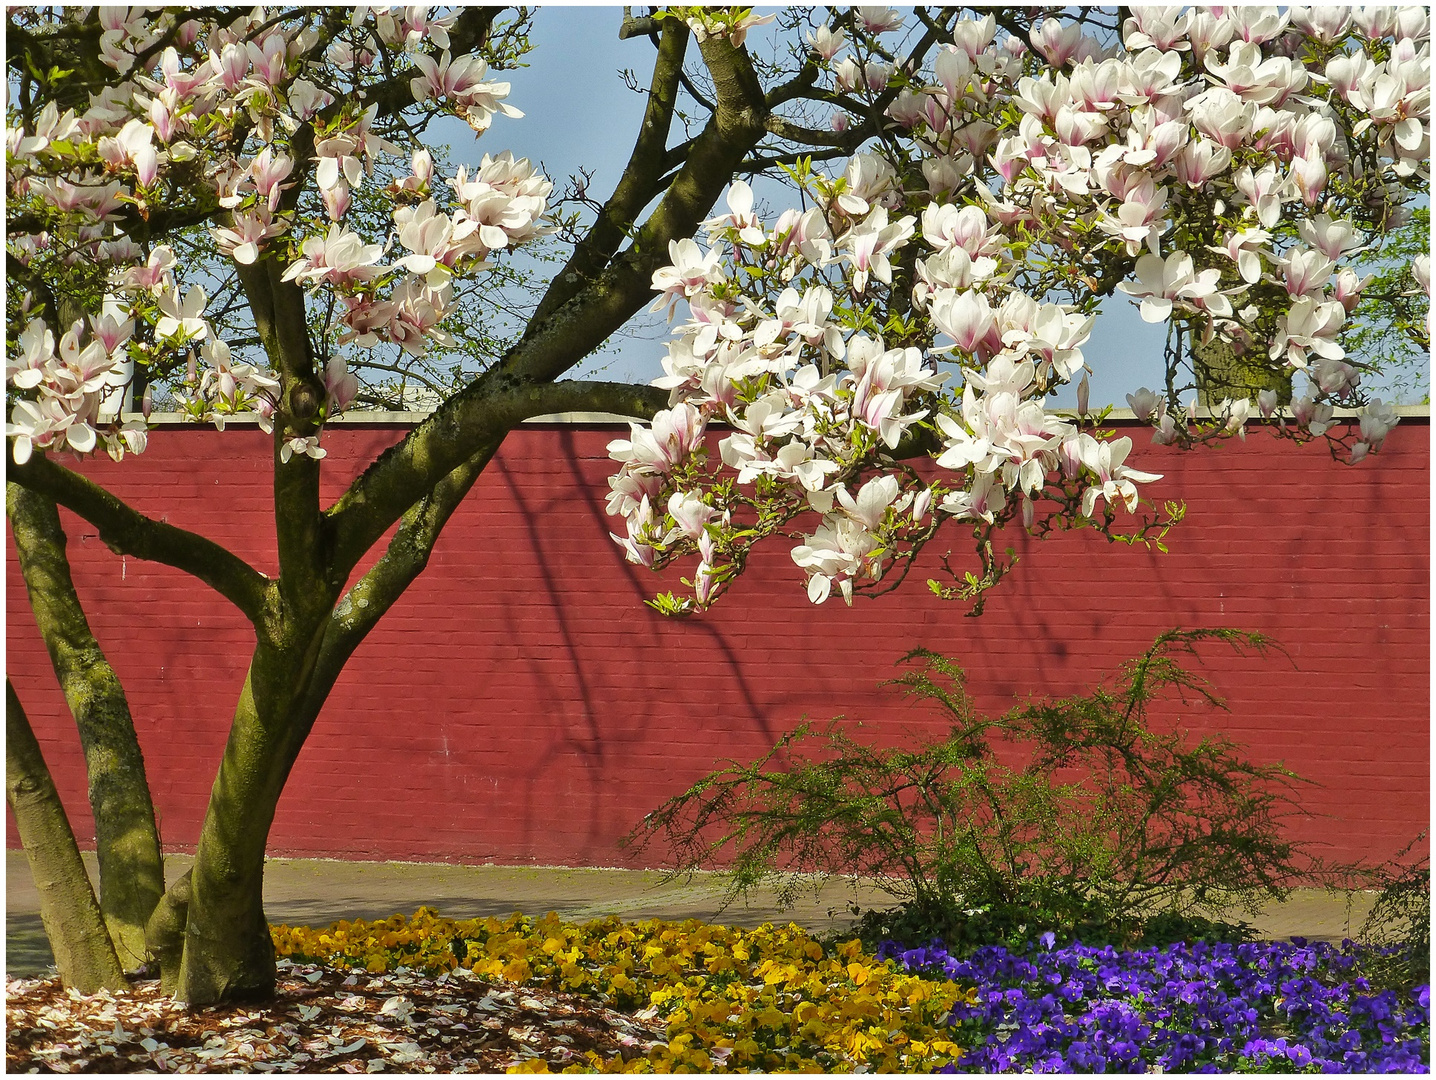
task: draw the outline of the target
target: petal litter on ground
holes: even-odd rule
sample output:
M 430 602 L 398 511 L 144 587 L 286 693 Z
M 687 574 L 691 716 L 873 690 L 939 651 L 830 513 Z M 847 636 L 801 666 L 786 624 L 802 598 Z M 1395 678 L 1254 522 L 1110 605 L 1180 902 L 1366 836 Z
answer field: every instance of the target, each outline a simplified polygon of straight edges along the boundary
M 580 996 L 531 987 L 505 990 L 461 970 L 436 977 L 409 974 L 357 975 L 281 961 L 275 1000 L 189 1011 L 163 993 L 157 980 L 136 982 L 127 995 L 98 994 L 86 997 L 62 988 L 57 978 L 12 980 L 6 984 L 6 1072 L 379 1072 L 501 1072 L 539 1058 L 555 1070 L 593 1050 L 605 1059 L 637 1057 L 667 1039 L 662 1022 L 649 1024 Z

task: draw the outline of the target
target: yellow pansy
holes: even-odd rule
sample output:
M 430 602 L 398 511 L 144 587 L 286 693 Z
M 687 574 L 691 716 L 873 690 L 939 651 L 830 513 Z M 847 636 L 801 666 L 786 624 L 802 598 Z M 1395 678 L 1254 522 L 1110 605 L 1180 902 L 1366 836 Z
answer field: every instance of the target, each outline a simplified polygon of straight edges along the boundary
M 976 991 L 897 972 L 851 940 L 826 947 L 794 924 L 745 930 L 694 921 L 624 923 L 612 917 L 583 925 L 565 924 L 555 916 L 450 920 L 425 907 L 412 917 L 339 923 L 324 929 L 273 927 L 278 955 L 320 960 L 333 966 L 391 970 L 401 966 L 434 973 L 463 965 L 482 977 L 581 992 L 620 1008 L 649 1009 L 667 1025 L 667 1044 L 629 1062 L 589 1054 L 563 1071 L 847 1071 L 865 1062 L 873 1068 L 928 1072 L 960 1056 L 961 1049 L 944 1037 L 943 1020 L 956 1001 L 970 999 Z

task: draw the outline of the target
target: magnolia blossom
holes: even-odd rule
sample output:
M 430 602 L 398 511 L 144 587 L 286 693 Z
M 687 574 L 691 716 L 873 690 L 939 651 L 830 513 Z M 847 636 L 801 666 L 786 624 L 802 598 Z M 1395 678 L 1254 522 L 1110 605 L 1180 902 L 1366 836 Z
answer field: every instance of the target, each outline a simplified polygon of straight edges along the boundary
M 906 216 L 890 224 L 887 219 L 887 210 L 878 206 L 864 220 L 839 239 L 836 246 L 843 257 L 850 261 L 854 271 L 851 278 L 854 291 L 861 295 L 865 291 L 870 276 L 885 284 L 892 283 L 892 268 L 888 257 L 890 252 L 909 238 L 913 232 L 914 217 Z
M 203 315 L 207 300 L 204 288 L 195 285 L 186 294 L 181 303 L 177 290 L 169 289 L 159 294 L 158 304 L 162 315 L 156 324 L 155 331 L 160 338 L 178 337 L 184 340 L 202 340 L 208 335 L 208 324 Z
M 359 384 L 357 378 L 347 370 L 347 365 L 344 359 L 336 356 L 330 359 L 323 372 L 323 381 L 326 391 L 325 411 L 327 416 L 336 415 L 346 409 L 358 394 Z
M 747 244 L 757 246 L 765 243 L 766 235 L 761 224 L 753 210 L 753 193 L 748 183 L 736 179 L 730 187 L 726 200 L 730 210 L 729 214 L 704 222 L 709 231 L 710 244 L 720 232 L 730 229 L 736 231 L 738 239 Z
M 1171 316 L 1174 304 L 1186 301 L 1203 301 L 1217 296 L 1220 271 L 1214 269 L 1194 272 L 1192 256 L 1183 252 L 1174 252 L 1165 259 L 1152 254 L 1142 255 L 1136 266 L 1137 283 L 1122 282 L 1117 287 L 1132 296 L 1141 298 L 1139 309 L 1142 319 L 1150 323 L 1162 322 Z
M 475 131 L 483 132 L 489 127 L 495 114 L 519 119 L 524 113 L 502 100 L 510 93 L 510 84 L 506 82 L 486 82 L 487 65 L 483 59 L 472 54 L 453 60 L 446 50 L 437 61 L 424 54 L 415 55 L 414 64 L 422 74 L 411 81 L 411 89 L 416 101 L 438 98 L 450 101 Z
M 646 471 L 666 474 L 683 461 L 700 445 L 707 421 L 699 411 L 686 403 L 680 403 L 671 409 L 656 413 L 650 428 L 631 423 L 631 440 L 614 440 L 607 446 L 610 456 L 629 465 L 633 471 Z
M 6 438 L 13 438 L 13 457 L 17 465 L 26 464 L 35 449 L 67 448 L 83 454 L 93 450 L 96 444 L 96 436 L 92 427 L 54 398 L 42 398 L 37 402 L 23 399 L 16 402 L 10 421 L 6 426 Z
M 930 305 L 932 319 L 938 329 L 952 339 L 957 349 L 975 356 L 982 356 L 996 351 L 1002 344 L 996 316 L 985 294 L 972 290 L 960 293 L 945 290 Z
M 711 37 L 727 37 L 732 47 L 737 48 L 744 44 L 748 30 L 756 26 L 769 24 L 777 17 L 773 14 L 758 16 L 749 9 L 742 15 L 736 18 L 724 9 L 698 9 L 698 13 L 689 17 L 687 22 L 697 41 L 702 42 Z
M 854 580 L 880 580 L 883 566 L 879 540 L 859 522 L 848 516 L 827 515 L 819 528 L 791 553 L 794 562 L 809 573 L 807 594 L 812 603 L 822 603 L 829 597 L 833 584 L 837 585 L 845 603 L 851 605 Z
M 216 227 L 210 231 L 220 251 L 228 255 L 241 265 L 251 265 L 257 261 L 262 243 L 269 238 L 286 232 L 285 222 L 273 220 L 267 208 L 260 206 L 249 212 L 235 212 L 231 228 Z
M 1238 435 L 1241 439 L 1245 440 L 1245 425 L 1250 417 L 1252 403 L 1250 399 L 1244 398 L 1235 399 L 1225 398 L 1220 403 L 1216 411 L 1218 415 L 1224 418 L 1223 427 L 1229 433 Z
M 1279 318 L 1277 337 L 1272 342 L 1270 354 L 1273 359 L 1283 358 L 1294 367 L 1306 368 L 1310 354 L 1339 361 L 1345 354 L 1344 349 L 1337 343 L 1336 338 L 1346 317 L 1346 311 L 1338 301 L 1322 301 L 1309 296 L 1303 296 L 1293 302 L 1290 310 Z
M 1308 394 L 1292 402 L 1293 418 L 1298 426 L 1307 430 L 1313 437 L 1319 437 L 1333 426 L 1333 409 L 1330 405 L 1319 404 Z
M 1374 450 L 1379 450 L 1386 436 L 1399 422 L 1400 418 L 1393 406 L 1386 403 L 1377 397 L 1357 412 L 1362 443 Z
M 1144 423 L 1149 422 L 1155 416 L 1160 414 L 1164 411 L 1165 397 L 1145 387 L 1141 387 L 1133 394 L 1128 394 L 1126 398 L 1137 419 Z
M 1376 103 L 1383 131 L 1364 140 L 1398 177 L 1417 130 L 1386 116 L 1393 89 L 1362 90 L 1376 75 L 1310 72 L 1280 13 L 1233 9 L 1138 9 L 1123 29 L 1132 53 L 1100 44 L 1060 17 L 1038 21 L 1030 40 L 1048 67 L 1023 70 L 1021 43 L 995 42 L 992 18 L 954 26 L 954 43 L 892 96 L 886 118 L 931 156 L 920 164 L 927 195 L 918 206 L 885 155 L 859 152 L 832 178 L 813 170 L 810 209 L 785 211 L 771 232 L 758 217 L 746 184 L 730 189 L 727 214 L 708 221 L 711 249 L 677 242 L 654 278 L 655 310 L 686 300 L 692 317 L 675 331 L 658 385 L 705 416 L 724 416 L 733 427 L 712 464 L 696 452 L 676 462 L 636 434 L 613 448 L 621 466 L 610 507 L 629 518 L 627 545 L 655 566 L 697 549 L 696 603 L 705 607 L 726 585 L 713 552 L 730 527 L 708 514 L 762 511 L 777 522 L 808 508 L 824 514 L 823 525 L 793 550 L 815 602 L 879 579 L 885 560 L 905 542 L 896 526 L 901 483 L 884 487 L 883 516 L 864 510 L 852 480 L 915 428 L 928 427 L 940 438 L 941 495 L 923 500 L 923 513 L 987 525 L 1016 512 L 1032 528 L 1046 499 L 1067 500 L 1067 512 L 1093 518 L 1098 501 L 1134 513 L 1140 485 L 1160 478 L 1128 465 L 1131 439 L 1106 441 L 1042 410 L 1042 394 L 1087 372 L 1088 306 L 1034 299 L 1022 285 L 1032 279 L 1043 292 L 1089 285 L 1086 268 L 1137 255 L 1133 279 L 1119 282 L 1149 322 L 1179 320 L 1198 342 L 1220 337 L 1239 350 L 1260 346 L 1300 367 L 1309 353 L 1315 385 L 1335 394 L 1351 389 L 1335 338 L 1363 283 L 1343 262 L 1364 244 L 1330 180 L 1352 160 L 1342 140 L 1362 139 L 1361 122 L 1335 116 L 1310 90 L 1332 84 L 1351 102 Z M 1276 401 L 1226 400 L 1210 422 L 1168 414 L 1165 397 L 1144 388 L 1127 399 L 1160 444 L 1207 433 L 1241 436 L 1254 407 L 1270 416 Z M 901 252 L 912 262 L 911 309 L 892 324 L 904 348 L 887 349 L 860 320 L 874 283 L 892 284 Z M 835 33 L 822 30 L 808 40 L 841 91 L 860 96 L 887 86 L 891 71 L 858 48 L 841 60 Z M 639 521 L 643 506 L 695 507 L 702 496 L 705 530 Z M 1203 249 L 1167 251 L 1165 245 L 1194 222 L 1211 238 Z M 933 360 L 961 369 L 961 398 L 942 397 Z M 1300 21 L 1319 42 L 1340 34 L 1341 19 Z M 920 214 L 924 255 L 904 254 L 915 234 L 905 215 Z M 1291 217 L 1303 242 L 1293 245 L 1275 226 Z M 845 309 L 833 281 L 839 273 L 855 308 Z M 1066 280 L 1042 270 L 1054 258 L 1068 267 Z M 1416 50 L 1397 44 L 1395 65 Z
M 669 251 L 671 264 L 653 272 L 653 288 L 661 293 L 650 309 L 655 312 L 666 307 L 671 320 L 678 299 L 691 297 L 701 288 L 727 280 L 719 265 L 721 254 L 714 249 L 704 253 L 692 239 L 669 241 Z
M 1134 509 L 1138 498 L 1136 483 L 1146 483 L 1161 479 L 1161 474 L 1147 473 L 1127 467 L 1124 463 L 1132 447 L 1132 440 L 1125 436 L 1109 442 L 1097 440 L 1085 435 L 1079 436 L 1079 449 L 1083 466 L 1095 478 L 1082 496 L 1082 513 L 1090 517 L 1094 512 L 1097 499 L 1101 498 L 1109 504 L 1116 500 L 1121 500 L 1129 512 Z
M 292 457 L 296 454 L 318 460 L 326 456 L 327 452 L 319 443 L 319 435 L 301 436 L 296 435 L 288 438 L 282 443 L 279 455 L 281 463 L 288 463 Z
M 995 515 L 1007 505 L 1007 494 L 1000 480 L 992 473 L 979 472 L 973 475 L 970 488 L 945 495 L 939 504 L 939 509 L 957 519 L 974 518 L 992 525 Z
M 809 34 L 807 40 L 813 51 L 825 61 L 831 61 L 836 54 L 847 44 L 845 35 L 841 29 L 831 30 L 826 26 L 820 26 Z
M 1242 228 L 1231 233 L 1223 247 L 1209 247 L 1208 250 L 1227 255 L 1234 261 L 1243 280 L 1249 284 L 1253 284 L 1260 280 L 1262 272 L 1262 263 L 1259 246 L 1271 240 L 1272 234 L 1264 229 L 1254 228 Z
M 302 257 L 290 265 L 282 279 L 311 283 L 326 282 L 332 285 L 339 286 L 371 280 L 381 272 L 377 264 L 382 256 L 382 247 L 377 244 L 366 244 L 358 234 L 336 224 L 330 227 L 326 235 L 309 237 L 302 245 Z
M 17 389 L 28 390 L 39 386 L 46 376 L 48 365 L 53 362 L 55 350 L 53 335 L 40 318 L 30 320 L 18 339 L 19 351 L 7 359 L 6 368 L 7 381 Z

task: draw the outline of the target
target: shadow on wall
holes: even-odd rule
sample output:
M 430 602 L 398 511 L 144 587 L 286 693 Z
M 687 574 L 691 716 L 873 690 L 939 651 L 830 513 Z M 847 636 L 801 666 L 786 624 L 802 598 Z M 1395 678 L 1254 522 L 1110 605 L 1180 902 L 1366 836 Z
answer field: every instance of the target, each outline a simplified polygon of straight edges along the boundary
M 811 606 L 783 541 L 759 548 L 743 578 L 712 613 L 668 621 L 641 604 L 693 568 L 656 575 L 624 563 L 604 508 L 612 466 L 604 447 L 622 428 L 532 424 L 514 432 L 447 527 L 426 570 L 354 655 L 295 767 L 271 834 L 271 853 L 479 862 L 618 865 L 624 858 L 614 843 L 646 813 L 727 758 L 751 761 L 800 720 L 847 716 L 880 742 L 931 729 L 934 721 L 876 686 L 918 644 L 959 659 L 979 710 L 1001 714 L 1019 697 L 1076 692 L 1174 626 L 1232 626 L 1276 637 L 1291 654 L 1253 667 L 1220 658 L 1206 672 L 1235 706 L 1231 715 L 1190 708 L 1176 718 L 1199 734 L 1214 727 L 1324 785 L 1312 792 L 1315 837 L 1333 840 L 1332 858 L 1396 852 L 1428 818 L 1429 616 L 1429 427 L 1403 421 L 1379 457 L 1354 470 L 1254 431 L 1242 442 L 1188 456 L 1138 440 L 1141 466 L 1166 475 L 1148 495 L 1187 501 L 1189 518 L 1169 536 L 1170 556 L 1130 549 L 1088 534 L 1010 540 L 1023 561 L 992 593 L 980 620 L 924 590 L 946 547 L 924 554 L 901 590 L 875 600 Z M 214 598 L 168 567 L 147 567 L 141 598 L 133 559 L 126 570 L 96 543 L 72 545 L 75 577 L 97 633 L 129 688 L 168 845 L 192 844 L 248 656 L 246 628 L 217 616 Z M 235 442 L 254 462 L 204 452 L 195 441 L 229 435 L 156 431 L 149 454 L 124 465 L 141 510 L 163 508 L 162 474 L 146 479 L 140 468 L 210 470 L 225 483 L 194 482 L 215 501 L 184 506 L 186 528 L 236 535 L 231 505 L 260 501 L 269 479 L 256 443 Z M 89 829 L 77 744 L 10 560 L 8 661 L 81 836 Z M 403 429 L 336 428 L 328 433 L 329 493 Z M 260 514 L 250 548 L 264 550 L 273 525 Z M 953 565 L 964 569 L 969 542 L 952 533 Z

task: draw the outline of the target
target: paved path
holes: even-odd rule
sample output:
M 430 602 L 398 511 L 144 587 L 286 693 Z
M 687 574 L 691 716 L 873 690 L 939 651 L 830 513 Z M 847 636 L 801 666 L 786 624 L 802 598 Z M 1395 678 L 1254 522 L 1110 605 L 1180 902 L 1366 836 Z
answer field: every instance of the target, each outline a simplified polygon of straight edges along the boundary
M 853 922 L 847 905 L 880 906 L 885 895 L 869 886 L 854 893 L 846 883 L 831 883 L 819 894 L 805 893 L 794 908 L 780 912 L 774 894 L 764 893 L 721 911 L 722 882 L 712 874 L 664 884 L 658 872 L 583 868 L 473 866 L 425 863 L 346 862 L 308 859 L 270 859 L 265 874 L 265 911 L 271 922 L 318 926 L 343 918 L 380 918 L 429 905 L 448 917 L 465 918 L 521 912 L 536 916 L 553 910 L 571 921 L 617 914 L 627 918 L 694 918 L 745 926 L 792 921 L 817 931 L 840 929 Z M 6 937 L 5 970 L 9 977 L 41 973 L 53 960 L 40 923 L 38 897 L 23 851 L 6 851 Z M 1286 905 L 1274 905 L 1252 921 L 1264 937 L 1281 938 L 1296 935 L 1333 941 L 1357 932 L 1373 898 L 1359 895 L 1349 912 L 1344 898 L 1316 890 L 1299 890 Z M 188 855 L 166 856 L 166 875 L 171 882 L 190 866 Z M 85 857 L 93 881 L 98 876 L 92 853 Z

